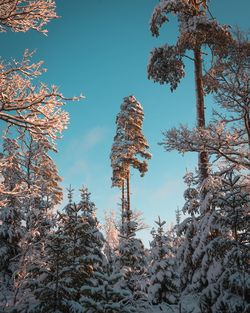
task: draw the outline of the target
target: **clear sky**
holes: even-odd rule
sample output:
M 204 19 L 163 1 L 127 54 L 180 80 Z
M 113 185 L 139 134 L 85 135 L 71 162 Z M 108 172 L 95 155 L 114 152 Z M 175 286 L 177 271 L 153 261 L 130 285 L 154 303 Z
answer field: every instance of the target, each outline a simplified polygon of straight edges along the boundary
M 1 56 L 7 58 L 20 58 L 26 48 L 37 51 L 33 60 L 44 60 L 48 72 L 40 79 L 44 82 L 60 86 L 60 91 L 66 96 L 73 96 L 82 93 L 87 97 L 84 101 L 68 104 L 65 108 L 70 114 L 70 124 L 63 137 L 58 144 L 59 153 L 53 157 L 63 178 L 63 186 L 67 187 L 70 183 L 77 193 L 82 184 L 87 185 L 98 208 L 97 216 L 102 220 L 104 211 L 111 209 L 117 210 L 120 192 L 115 188 L 111 188 L 111 170 L 109 156 L 115 132 L 115 117 L 119 110 L 123 97 L 134 94 L 143 106 L 145 114 L 144 133 L 148 140 L 153 157 L 149 164 L 149 169 L 144 178 L 140 178 L 138 173 L 134 172 L 131 179 L 132 207 L 143 212 L 147 224 L 151 226 L 158 215 L 169 223 L 175 222 L 175 209 L 183 206 L 183 192 L 185 188 L 182 178 L 187 168 L 193 170 L 197 158 L 195 154 L 180 155 L 174 152 L 166 153 L 158 143 L 162 138 L 162 131 L 184 122 L 191 126 L 195 126 L 195 98 L 193 81 L 192 64 L 188 60 L 186 77 L 182 82 L 177 91 L 172 94 L 167 86 L 161 86 L 148 80 L 146 69 L 150 52 L 153 48 L 166 43 L 174 42 L 177 32 L 177 26 L 173 18 L 162 30 L 158 39 L 152 37 L 149 28 L 149 20 L 153 9 L 158 0 L 57 0 L 57 11 L 61 18 L 48 23 L 48 38 L 32 30 L 27 33 L 1 33 Z M 210 0 L 210 11 L 222 23 L 239 26 L 245 30 L 249 29 L 250 0 Z M 149 229 L 140 234 L 146 242 L 150 239 Z M 212 104 L 209 99 L 206 104 L 209 111 Z

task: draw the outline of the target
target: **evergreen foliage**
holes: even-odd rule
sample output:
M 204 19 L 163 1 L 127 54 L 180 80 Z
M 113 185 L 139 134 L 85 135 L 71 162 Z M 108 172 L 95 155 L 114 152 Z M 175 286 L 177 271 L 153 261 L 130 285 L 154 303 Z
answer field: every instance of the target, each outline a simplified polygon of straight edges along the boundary
M 129 167 L 131 166 L 139 170 L 139 171 L 143 177 L 147 169 L 147 165 L 146 161 L 141 161 L 138 157 L 149 159 L 151 158 L 151 154 L 147 150 L 149 147 L 147 142 L 142 132 L 142 125 L 144 117 L 143 109 L 141 105 L 134 96 L 129 96 L 124 98 L 124 101 L 121 105 L 121 109 L 117 116 L 116 120 L 117 128 L 116 135 L 114 138 L 114 143 L 112 147 L 112 151 L 110 156 L 111 160 L 111 165 L 113 169 L 113 175 L 112 180 L 114 186 L 121 186 L 121 181 L 127 178 L 129 174 Z
M 167 223 L 159 218 L 157 222 L 156 220 L 157 230 L 152 231 L 153 240 L 150 244 L 151 261 L 150 270 L 149 300 L 154 304 L 165 303 L 172 304 L 176 304 L 178 299 L 178 278 L 175 253 L 173 244 L 175 239 L 170 237 L 170 233 L 168 234 L 164 231 L 163 226 Z
M 102 271 L 94 271 L 89 284 L 81 288 L 84 294 L 85 295 L 81 298 L 84 308 L 84 312 L 89 313 L 128 313 L 137 312 L 133 304 L 133 298 L 132 294 L 130 290 L 124 286 L 123 279 L 123 275 L 114 267 L 112 263 L 107 263 L 102 267 Z
M 153 36 L 159 36 L 160 29 L 170 14 L 176 15 L 179 26 L 179 33 L 176 44 L 155 48 L 152 52 L 148 67 L 148 77 L 161 84 L 169 84 L 171 91 L 175 91 L 185 74 L 185 56 L 194 61 L 197 113 L 197 127 L 191 130 L 185 125 L 164 132 L 164 148 L 168 151 L 175 149 L 179 152 L 197 152 L 199 156 L 198 170 L 195 175 L 188 172 L 184 177 L 187 187 L 184 193 L 185 203 L 181 212 L 188 215 L 182 222 L 180 209 L 176 209 L 176 225 L 165 231 L 163 226 L 167 223 L 159 218 L 156 222 L 157 229 L 152 231 L 150 250 L 145 249 L 142 240 L 137 237 L 137 231 L 145 228 L 139 212 L 132 211 L 130 203 L 130 184 L 131 168 L 137 169 L 143 177 L 148 169 L 147 161 L 151 158 L 147 141 L 142 132 L 144 114 L 142 106 L 133 95 L 125 97 L 116 119 L 116 133 L 110 156 L 112 169 L 112 185 L 122 189 L 122 219 L 119 233 L 113 216 L 107 218 L 105 239 L 96 215 L 96 207 L 86 186 L 80 189 L 80 202 L 74 202 L 72 188 L 68 188 L 68 203 L 62 210 L 58 206 L 62 200 L 61 178 L 50 153 L 55 151 L 55 141 L 68 124 L 68 113 L 61 109 L 66 100 L 55 86 L 49 87 L 41 83 L 32 84 L 43 73 L 42 62 L 30 63 L 32 54 L 26 50 L 22 60 L 7 62 L 0 60 L 0 120 L 9 125 L 2 139 L 2 152 L 0 156 L 0 313 L 170 313 L 250 313 L 250 249 L 250 174 L 250 126 L 249 108 L 250 102 L 250 44 L 247 36 L 238 31 L 233 36 L 227 26 L 222 26 L 212 17 L 206 0 L 160 0 L 153 12 L 150 25 Z M 27 32 L 29 28 L 46 34 L 45 24 L 56 17 L 55 2 L 48 0 L 0 0 L 0 33 L 10 29 L 15 32 Z M 212 92 L 219 109 L 214 110 L 211 122 L 205 123 L 204 95 Z M 203 47 L 212 54 L 211 65 L 204 76 L 202 67 Z
M 21 253 L 19 243 L 25 232 L 24 226 L 22 225 L 23 217 L 23 212 L 21 209 L 23 204 L 23 200 L 22 196 L 26 189 L 22 182 L 23 173 L 20 167 L 20 161 L 19 146 L 16 140 L 5 137 L 3 144 L 3 153 L 0 160 L 1 172 L 2 178 L 0 200 L 1 204 L 0 217 L 0 308 L 5 307 L 9 302 L 12 295 L 13 298 L 14 284 L 14 274 L 17 269 L 17 262 L 18 264 L 17 256 Z

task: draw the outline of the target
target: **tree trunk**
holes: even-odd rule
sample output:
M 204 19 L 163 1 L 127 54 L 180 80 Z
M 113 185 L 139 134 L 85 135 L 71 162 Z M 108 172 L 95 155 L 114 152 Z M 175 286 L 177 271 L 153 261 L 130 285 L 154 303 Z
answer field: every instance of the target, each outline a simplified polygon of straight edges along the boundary
M 126 181 L 127 179 L 127 201 L 126 205 L 127 215 L 126 213 L 127 217 L 127 223 L 130 223 L 131 219 L 130 202 L 130 171 L 128 171 L 127 177 Z M 127 225 L 127 235 L 129 235 L 131 231 L 129 225 Z
M 196 96 L 196 109 L 197 127 L 200 128 L 205 128 L 205 118 L 204 97 L 203 87 L 202 76 L 202 62 L 201 51 L 199 47 L 194 50 L 194 56 L 195 74 Z M 199 151 L 198 162 L 200 179 L 200 183 L 201 182 L 208 177 L 208 153 L 205 151 L 201 151 L 200 153 Z
M 124 217 L 125 209 L 125 186 L 124 181 L 123 179 L 122 186 L 122 197 L 121 201 L 122 199 L 122 205 L 121 203 L 122 207 L 122 230 L 124 226 L 124 221 L 125 221 Z

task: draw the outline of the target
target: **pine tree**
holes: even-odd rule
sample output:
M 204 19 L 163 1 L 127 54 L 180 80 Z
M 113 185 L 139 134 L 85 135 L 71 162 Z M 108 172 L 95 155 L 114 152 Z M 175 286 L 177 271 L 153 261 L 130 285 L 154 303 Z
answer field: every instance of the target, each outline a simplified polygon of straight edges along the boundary
M 167 15 L 171 13 L 177 15 L 180 33 L 176 44 L 172 46 L 165 45 L 152 51 L 148 67 L 148 76 L 156 82 L 170 84 L 171 91 L 176 89 L 180 81 L 185 75 L 184 67 L 185 67 L 183 60 L 189 50 L 193 53 L 193 58 L 187 57 L 194 62 L 196 97 L 196 109 L 197 129 L 205 129 L 205 118 L 204 95 L 202 65 L 202 50 L 203 46 L 208 46 L 211 50 L 212 54 L 220 56 L 225 53 L 225 49 L 231 41 L 231 37 L 226 27 L 219 25 L 215 19 L 209 19 L 207 12 L 207 1 L 165 0 L 161 0 L 154 10 L 151 20 L 151 31 L 154 36 L 159 36 L 159 29 L 168 19 Z M 208 155 L 205 149 L 199 151 L 199 173 L 201 183 L 208 175 Z
M 143 109 L 141 105 L 134 96 L 124 97 L 124 101 L 121 105 L 121 109 L 116 118 L 117 129 L 110 157 L 111 159 L 111 164 L 113 171 L 112 181 L 114 186 L 122 187 L 122 204 L 123 220 L 129 222 L 132 214 L 130 203 L 130 166 L 138 170 L 143 177 L 147 169 L 147 165 L 146 160 L 142 161 L 139 157 L 143 159 L 151 159 L 151 154 L 147 150 L 149 147 L 145 138 L 142 132 L 142 125 L 144 117 Z M 123 217 L 126 209 L 126 218 Z M 125 197 L 125 188 L 126 190 L 126 200 Z
M 52 218 L 54 209 L 62 200 L 62 189 L 59 184 L 61 180 L 54 162 L 49 153 L 53 151 L 53 147 L 47 138 L 41 137 L 32 137 L 30 134 L 19 129 L 20 133 L 19 141 L 20 140 L 22 160 L 20 164 L 24 172 L 24 180 L 27 185 L 28 197 L 29 198 L 24 207 L 25 215 L 26 229 L 28 232 L 35 231 L 41 236 L 53 226 Z
M 198 152 L 205 148 L 213 157 L 213 164 L 219 166 L 222 173 L 228 169 L 230 171 L 231 167 L 245 170 L 250 168 L 249 160 L 250 140 L 249 97 L 250 92 L 249 85 L 249 80 L 250 58 L 249 59 L 250 44 L 248 39 L 239 30 L 234 37 L 234 41 L 226 48 L 226 54 L 221 57 L 215 57 L 212 67 L 204 77 L 204 87 L 207 92 L 213 93 L 215 101 L 219 108 L 213 111 L 213 120 L 207 124 L 206 129 L 194 129 L 190 130 L 187 126 L 182 125 L 179 129 L 174 128 L 166 132 L 163 144 L 167 151 L 175 149 L 180 152 L 193 151 Z
M 180 263 L 181 301 L 180 303 L 182 307 L 186 306 L 187 301 L 191 301 L 193 305 L 188 312 L 196 313 L 239 312 L 244 312 L 249 309 L 246 295 L 248 291 L 248 287 L 246 282 L 249 276 L 249 272 L 247 269 L 248 257 L 247 246 L 249 243 L 249 237 L 246 232 L 249 227 L 248 209 L 249 211 L 249 192 L 246 191 L 246 185 L 248 180 L 242 175 L 237 175 L 231 171 L 222 176 L 220 172 L 209 177 L 209 186 L 205 198 L 201 198 L 198 202 L 199 193 L 192 188 L 189 188 L 189 196 L 185 208 L 192 215 L 182 222 L 179 229 L 184 232 L 185 237 L 178 252 Z
M 185 191 L 184 194 L 185 203 L 183 209 L 183 214 L 189 214 L 190 216 L 186 217 L 180 224 L 178 228 L 178 235 L 181 236 L 181 241 L 179 246 L 177 250 L 178 270 L 180 280 L 179 281 L 179 292 L 180 296 L 179 305 L 179 310 L 186 306 L 186 297 L 189 301 L 191 295 L 189 289 L 195 269 L 192 257 L 195 249 L 194 237 L 196 236 L 200 217 L 198 213 L 199 213 L 200 200 L 199 193 L 196 187 L 197 183 L 197 178 L 191 173 L 189 172 L 184 175 L 184 180 L 188 187 Z M 194 307 L 196 304 L 195 299 L 192 297 L 190 301 L 194 303 Z M 190 312 L 195 308 L 192 306 Z

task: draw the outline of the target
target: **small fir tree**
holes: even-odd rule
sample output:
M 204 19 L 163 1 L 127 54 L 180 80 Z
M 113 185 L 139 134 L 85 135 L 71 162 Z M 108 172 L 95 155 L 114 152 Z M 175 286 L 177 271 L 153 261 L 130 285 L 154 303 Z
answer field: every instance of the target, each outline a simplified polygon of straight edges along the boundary
M 123 280 L 123 275 L 115 268 L 113 263 L 109 261 L 104 264 L 101 271 L 95 270 L 88 285 L 82 286 L 82 291 L 84 295 L 81 299 L 84 307 L 84 312 L 89 313 L 129 313 L 136 312 L 136 309 L 133 304 L 133 297 L 131 291 L 124 285 Z
M 152 231 L 153 240 L 150 244 L 150 250 L 151 262 L 149 270 L 150 277 L 149 296 L 150 301 L 154 304 L 166 303 L 169 304 L 176 304 L 178 300 L 178 275 L 176 269 L 176 264 L 175 253 L 173 243 L 174 243 L 174 239 L 170 237 L 170 231 L 168 236 L 162 227 L 167 223 L 159 218 L 156 222 L 158 229 Z

